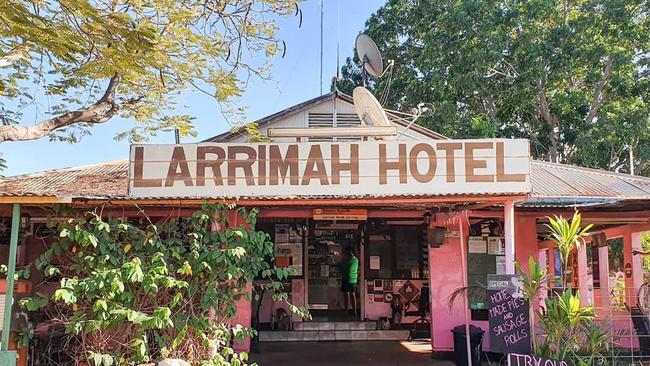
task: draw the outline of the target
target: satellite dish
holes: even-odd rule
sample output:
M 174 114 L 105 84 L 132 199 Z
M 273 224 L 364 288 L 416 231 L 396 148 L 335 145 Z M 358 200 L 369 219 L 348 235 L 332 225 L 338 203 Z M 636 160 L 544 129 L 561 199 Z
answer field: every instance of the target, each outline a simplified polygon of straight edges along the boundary
M 354 108 L 363 124 L 381 127 L 390 127 L 391 125 L 384 110 L 372 93 L 363 87 L 356 87 L 353 91 Z
M 357 55 L 362 64 L 363 69 L 369 74 L 377 78 L 381 76 L 384 70 L 382 58 L 377 46 L 373 40 L 367 34 L 359 34 L 356 39 L 356 47 Z

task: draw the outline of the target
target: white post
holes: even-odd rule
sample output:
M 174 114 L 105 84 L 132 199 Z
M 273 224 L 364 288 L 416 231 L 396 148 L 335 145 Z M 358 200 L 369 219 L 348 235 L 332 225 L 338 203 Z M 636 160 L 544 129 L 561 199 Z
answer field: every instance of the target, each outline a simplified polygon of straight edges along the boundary
M 609 248 L 607 245 L 602 247 L 598 247 L 599 272 L 600 286 L 600 307 L 604 309 L 609 309 L 610 305 L 610 299 L 609 276 Z
M 643 274 L 643 269 L 642 256 L 638 255 L 632 255 L 632 282 L 635 295 L 639 288 L 643 285 L 644 281 Z M 643 251 L 641 240 L 641 234 L 644 232 L 631 232 L 632 246 L 632 251 Z
M 538 256 L 539 264 L 541 268 L 549 268 L 549 260 L 548 251 L 553 249 L 538 249 Z M 544 301 L 547 297 L 548 291 L 547 293 L 548 284 L 544 283 L 543 287 L 537 300 L 539 300 L 539 303 L 543 305 Z M 548 274 L 548 278 L 550 278 L 550 271 Z
M 504 201 L 504 230 L 505 252 L 506 270 L 506 274 L 515 274 L 515 268 L 514 264 L 515 260 L 515 245 L 514 230 L 515 222 L 514 201 L 510 200 Z
M 467 288 L 468 286 L 467 252 L 466 248 L 467 242 L 464 231 L 465 220 L 466 220 L 465 212 L 463 211 L 458 216 L 461 256 L 461 263 L 462 281 L 463 287 Z M 468 296 L 466 293 L 463 297 L 463 309 L 465 320 L 466 349 L 468 366 L 472 366 L 471 349 L 470 317 L 469 302 Z
M 593 285 L 588 283 L 587 253 L 586 251 L 587 249 L 585 244 L 579 246 L 577 251 L 578 267 L 578 278 L 579 286 L 578 291 L 580 295 L 581 304 L 584 306 L 593 306 L 593 301 L 589 288 L 589 287 Z

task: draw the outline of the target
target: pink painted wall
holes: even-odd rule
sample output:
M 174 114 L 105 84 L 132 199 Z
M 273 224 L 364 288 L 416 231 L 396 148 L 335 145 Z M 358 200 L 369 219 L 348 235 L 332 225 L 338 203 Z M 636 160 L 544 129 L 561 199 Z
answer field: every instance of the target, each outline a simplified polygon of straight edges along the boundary
M 232 326 L 239 324 L 247 328 L 251 328 L 252 304 L 252 300 L 247 300 L 245 296 L 241 296 L 239 300 L 236 301 L 237 311 L 234 317 L 231 321 Z M 250 338 L 246 337 L 243 342 L 234 342 L 233 348 L 239 352 L 250 352 Z M 251 285 L 249 283 L 245 289 L 245 293 L 250 293 L 252 289 Z
M 282 308 L 289 313 L 289 305 L 285 302 L 274 302 L 270 293 L 266 293 L 263 297 L 259 312 L 259 323 L 272 323 L 272 316 L 277 313 L 277 309 Z M 290 303 L 297 306 L 305 306 L 304 285 L 304 279 L 293 279 L 292 282 L 291 293 L 288 294 Z M 292 315 L 292 322 L 301 322 L 303 321 L 301 317 L 297 315 Z
M 461 261 L 460 238 L 456 237 L 448 237 L 440 248 L 430 248 L 429 254 L 431 301 L 432 327 L 432 347 L 434 351 L 448 351 L 453 350 L 453 340 L 451 330 L 455 326 L 464 324 L 464 305 L 461 299 L 457 300 L 453 307 L 449 310 L 448 303 L 449 295 L 456 289 L 463 286 L 462 276 L 467 275 L 461 270 Z M 534 217 L 521 216 L 516 213 L 515 232 L 515 258 L 527 272 L 529 257 L 538 258 L 539 251 L 536 233 L 536 222 Z M 487 321 L 471 321 L 472 324 L 481 328 L 486 332 L 483 344 L 483 350 L 489 350 L 489 338 L 487 334 L 489 327 Z M 441 216 L 435 225 L 443 225 L 447 223 L 448 230 L 459 231 L 459 224 L 448 225 L 447 218 Z M 463 230 L 465 234 L 469 231 L 465 221 Z
M 518 215 L 516 213 L 515 226 L 515 259 L 528 274 L 528 263 L 530 256 L 537 260 L 539 252 L 537 237 L 536 221 L 534 217 Z
M 451 309 L 447 306 L 449 295 L 458 288 L 463 286 L 461 263 L 460 237 L 447 237 L 444 243 L 438 248 L 429 248 L 429 255 L 431 306 L 432 340 L 432 347 L 434 351 L 448 351 L 453 350 L 453 341 L 451 329 L 456 326 L 464 323 L 464 305 L 462 301 L 457 301 Z M 460 223 L 449 224 L 447 216 L 437 215 L 435 225 L 444 226 L 451 231 L 458 231 Z M 467 224 L 463 221 L 464 233 L 468 232 Z M 486 325 L 476 324 L 486 330 Z

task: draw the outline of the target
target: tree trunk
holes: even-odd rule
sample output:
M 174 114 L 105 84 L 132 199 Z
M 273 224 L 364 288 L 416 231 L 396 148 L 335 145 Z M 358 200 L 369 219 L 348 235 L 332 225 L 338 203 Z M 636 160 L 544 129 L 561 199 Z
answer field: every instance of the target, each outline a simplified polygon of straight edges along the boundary
M 549 149 L 549 161 L 557 163 L 558 161 L 558 138 L 559 130 L 557 120 L 551 113 L 546 94 L 544 82 L 540 79 L 536 81 L 538 92 L 539 104 L 540 112 L 544 121 L 550 128 L 548 136 L 550 144 Z
M 595 89 L 593 95 L 592 100 L 588 114 L 585 121 L 589 124 L 593 122 L 605 99 L 603 92 L 604 89 L 607 85 L 611 76 L 613 67 L 613 61 L 610 59 L 607 63 L 603 72 L 603 77 L 600 82 Z

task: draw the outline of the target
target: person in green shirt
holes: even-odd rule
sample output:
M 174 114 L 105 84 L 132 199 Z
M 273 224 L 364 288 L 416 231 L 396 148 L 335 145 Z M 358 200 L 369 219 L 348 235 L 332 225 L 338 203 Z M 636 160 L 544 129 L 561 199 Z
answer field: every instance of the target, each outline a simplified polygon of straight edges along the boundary
M 357 314 L 357 297 L 356 297 L 358 286 L 358 281 L 359 261 L 352 246 L 347 246 L 345 249 L 345 257 L 342 261 L 342 269 L 341 267 L 342 276 L 341 289 L 344 294 L 345 300 L 345 311 L 347 312 L 351 307 L 355 315 Z

